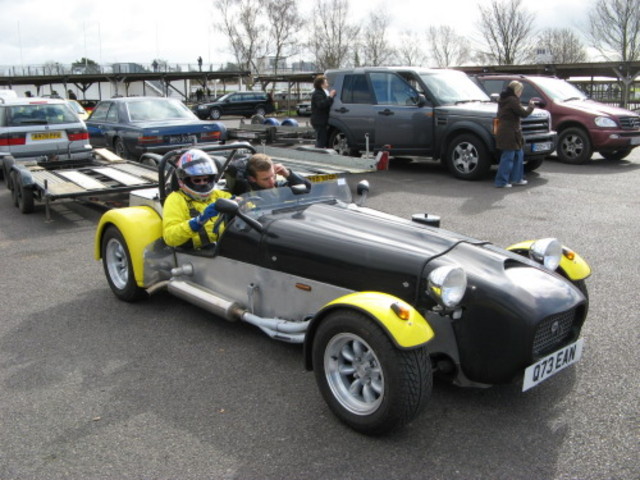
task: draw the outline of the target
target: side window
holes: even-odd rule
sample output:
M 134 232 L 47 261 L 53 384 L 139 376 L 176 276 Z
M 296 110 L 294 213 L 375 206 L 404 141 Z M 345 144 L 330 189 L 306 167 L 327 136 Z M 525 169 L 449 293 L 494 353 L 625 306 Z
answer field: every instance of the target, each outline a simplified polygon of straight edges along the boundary
M 402 105 L 400 106 L 415 105 L 417 102 L 418 94 L 407 82 L 397 75 L 390 73 L 379 72 L 370 74 L 371 81 L 375 94 L 376 99 L 378 104 L 387 105 Z
M 499 94 L 504 88 L 504 80 L 484 80 L 480 82 L 488 95 L 495 94 Z
M 118 114 L 118 106 L 116 103 L 112 103 L 108 113 L 107 116 L 106 121 L 113 123 L 117 123 L 119 119 Z
M 362 74 L 356 75 L 346 75 L 343 83 L 343 87 L 341 95 L 341 99 L 343 103 L 352 104 L 372 104 L 373 100 L 370 88 L 367 81 L 366 76 Z
M 530 84 L 526 82 L 523 82 L 523 92 L 520 99 L 522 104 L 523 103 L 528 103 L 531 98 L 534 97 L 541 97 L 540 93 Z
M 106 121 L 108 111 L 111 104 L 110 102 L 102 102 L 95 108 L 91 115 L 91 121 Z

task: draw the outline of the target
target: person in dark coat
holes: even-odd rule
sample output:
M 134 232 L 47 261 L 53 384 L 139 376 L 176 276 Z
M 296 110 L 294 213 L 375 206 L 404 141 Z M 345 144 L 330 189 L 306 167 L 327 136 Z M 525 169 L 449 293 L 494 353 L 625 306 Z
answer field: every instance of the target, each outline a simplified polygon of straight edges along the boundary
M 530 100 L 527 109 L 521 105 L 520 99 L 523 89 L 523 84 L 514 79 L 500 95 L 497 115 L 498 125 L 496 136 L 496 146 L 501 152 L 501 158 L 495 180 L 495 186 L 499 188 L 510 187 L 514 185 L 522 186 L 528 184 L 524 177 L 524 140 L 521 128 L 521 119 L 531 114 L 535 105 L 534 99 Z
M 328 144 L 328 130 L 330 109 L 333 103 L 336 92 L 335 90 L 329 91 L 329 84 L 327 79 L 324 75 L 320 75 L 314 79 L 314 91 L 311 97 L 311 113 L 310 122 L 314 129 L 316 134 L 316 141 L 315 146 L 318 148 L 327 148 Z

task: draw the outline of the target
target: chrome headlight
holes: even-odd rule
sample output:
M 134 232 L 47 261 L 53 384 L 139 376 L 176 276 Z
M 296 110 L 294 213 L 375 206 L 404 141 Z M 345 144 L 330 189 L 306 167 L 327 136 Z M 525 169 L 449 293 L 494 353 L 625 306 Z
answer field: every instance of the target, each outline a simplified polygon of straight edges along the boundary
M 440 305 L 446 308 L 452 308 L 457 306 L 463 298 L 467 285 L 467 279 L 465 271 L 460 266 L 445 266 L 434 269 L 428 276 L 428 294 Z
M 562 246 L 558 240 L 554 238 L 547 238 L 538 240 L 533 243 L 530 250 L 530 257 L 534 260 L 542 264 L 549 269 L 555 271 L 559 265 L 562 254 Z
M 595 123 L 598 127 L 607 128 L 616 128 L 617 126 L 616 122 L 612 119 L 608 117 L 596 117 L 594 121 Z

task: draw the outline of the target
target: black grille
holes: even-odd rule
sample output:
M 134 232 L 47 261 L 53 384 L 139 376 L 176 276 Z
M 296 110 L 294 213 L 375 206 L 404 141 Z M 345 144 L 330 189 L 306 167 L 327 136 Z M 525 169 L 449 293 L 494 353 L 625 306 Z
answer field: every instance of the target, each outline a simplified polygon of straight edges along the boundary
M 535 358 L 549 353 L 555 350 L 566 342 L 572 335 L 572 329 L 576 315 L 576 310 L 570 310 L 546 318 L 540 323 L 535 334 L 533 345 L 533 354 Z
M 545 117 L 531 118 L 533 117 L 526 118 L 521 120 L 521 127 L 524 135 L 540 133 L 548 133 L 550 130 L 549 121 L 549 117 Z
M 630 116 L 628 117 L 620 117 L 619 120 L 622 128 L 627 129 L 635 129 L 640 128 L 640 117 L 638 116 Z

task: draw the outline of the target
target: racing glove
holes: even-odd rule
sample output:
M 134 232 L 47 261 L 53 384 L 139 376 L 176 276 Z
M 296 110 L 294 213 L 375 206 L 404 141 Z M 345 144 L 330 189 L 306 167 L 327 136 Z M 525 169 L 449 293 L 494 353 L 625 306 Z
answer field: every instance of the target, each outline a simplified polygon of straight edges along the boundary
M 196 232 L 199 231 L 208 220 L 218 215 L 218 212 L 215 207 L 215 203 L 211 203 L 205 208 L 201 214 L 189 220 L 189 225 L 192 231 Z

